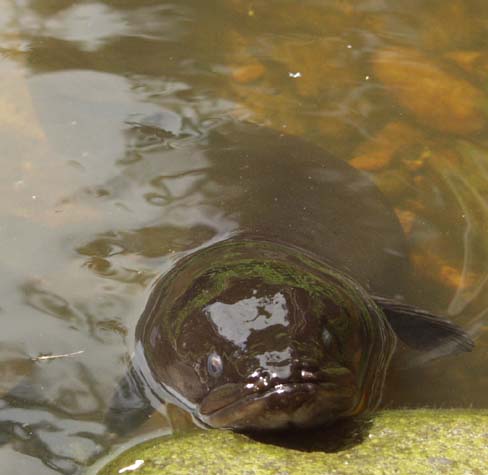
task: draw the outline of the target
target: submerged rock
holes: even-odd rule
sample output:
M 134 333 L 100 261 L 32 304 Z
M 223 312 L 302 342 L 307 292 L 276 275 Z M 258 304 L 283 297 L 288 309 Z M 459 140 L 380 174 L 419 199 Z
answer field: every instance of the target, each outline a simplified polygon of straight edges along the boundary
M 401 106 L 407 110 L 421 123 L 438 131 L 464 135 L 479 132 L 486 126 L 486 118 L 484 112 L 487 101 L 485 94 L 469 82 L 453 74 L 441 65 L 436 63 L 419 51 L 409 48 L 397 47 L 378 51 L 372 58 L 373 69 L 378 78 Z

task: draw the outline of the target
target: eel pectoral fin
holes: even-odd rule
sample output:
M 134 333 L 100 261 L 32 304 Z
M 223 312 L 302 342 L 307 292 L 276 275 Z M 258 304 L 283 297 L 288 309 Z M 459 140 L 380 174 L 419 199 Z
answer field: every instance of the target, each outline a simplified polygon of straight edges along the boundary
M 145 394 L 144 383 L 139 376 L 131 364 L 126 373 L 119 382 L 118 386 L 113 396 L 104 420 L 107 427 L 108 431 L 120 436 L 126 435 L 144 423 L 154 411 L 154 410 Z
M 461 328 L 448 320 L 425 310 L 390 299 L 374 296 L 374 301 L 383 311 L 392 328 L 400 340 L 409 347 L 418 351 L 438 353 L 438 357 L 471 351 L 474 347 L 474 343 L 470 336 Z

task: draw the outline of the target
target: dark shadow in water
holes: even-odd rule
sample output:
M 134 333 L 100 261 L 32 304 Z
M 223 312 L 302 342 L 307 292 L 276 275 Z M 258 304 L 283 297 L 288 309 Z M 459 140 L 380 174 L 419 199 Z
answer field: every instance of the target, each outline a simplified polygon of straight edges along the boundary
M 361 443 L 367 438 L 373 423 L 373 419 L 364 417 L 339 420 L 330 426 L 320 427 L 312 429 L 304 429 L 288 430 L 273 432 L 257 432 L 249 433 L 245 432 L 245 435 L 258 442 L 275 445 L 285 448 L 297 450 L 304 452 L 328 452 L 326 453 L 338 452 L 349 449 Z

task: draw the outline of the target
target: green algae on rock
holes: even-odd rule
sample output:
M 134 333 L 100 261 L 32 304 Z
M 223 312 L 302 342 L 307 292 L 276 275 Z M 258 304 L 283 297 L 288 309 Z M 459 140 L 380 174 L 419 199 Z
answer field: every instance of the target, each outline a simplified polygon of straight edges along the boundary
M 233 475 L 300 474 L 373 475 L 380 474 L 425 475 L 435 473 L 454 475 L 482 475 L 488 465 L 488 410 L 396 410 L 381 412 L 367 432 L 352 431 L 353 436 L 342 450 L 327 443 L 321 448 L 317 443 L 299 450 L 284 447 L 287 441 L 281 445 L 259 442 L 245 435 L 222 430 L 192 431 L 178 436 L 158 438 L 139 445 L 118 456 L 99 471 L 97 475 L 108 475 L 117 474 L 126 467 L 135 467 L 136 460 L 142 460 L 137 469 L 125 472 L 140 475 L 220 474 Z M 322 430 L 327 439 L 333 436 L 333 428 Z M 320 432 L 314 431 L 315 440 Z

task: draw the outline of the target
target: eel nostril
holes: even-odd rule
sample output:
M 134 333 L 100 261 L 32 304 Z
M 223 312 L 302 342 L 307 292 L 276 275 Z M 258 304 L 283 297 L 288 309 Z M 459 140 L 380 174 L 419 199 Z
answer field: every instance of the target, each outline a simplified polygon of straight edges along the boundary
M 267 372 L 261 368 L 257 368 L 249 375 L 248 379 L 252 382 L 256 382 L 262 378 L 267 376 Z
M 265 390 L 269 388 L 270 387 L 269 380 L 270 379 L 266 378 L 262 377 L 264 378 L 260 378 L 255 384 L 256 389 L 261 390 Z
M 321 380 L 319 369 L 313 365 L 295 365 L 286 372 L 280 371 L 274 371 L 262 368 L 256 369 L 248 378 L 248 383 L 246 387 L 250 390 L 264 391 L 278 384 L 294 383 L 298 383 L 302 382 L 311 383 L 317 382 Z
M 248 381 L 247 388 L 261 391 L 269 388 L 273 379 L 274 379 L 270 372 L 261 368 L 258 368 L 249 376 Z
M 300 374 L 301 379 L 305 381 L 317 381 L 317 379 L 318 379 L 315 371 L 311 371 L 310 369 L 301 369 Z

